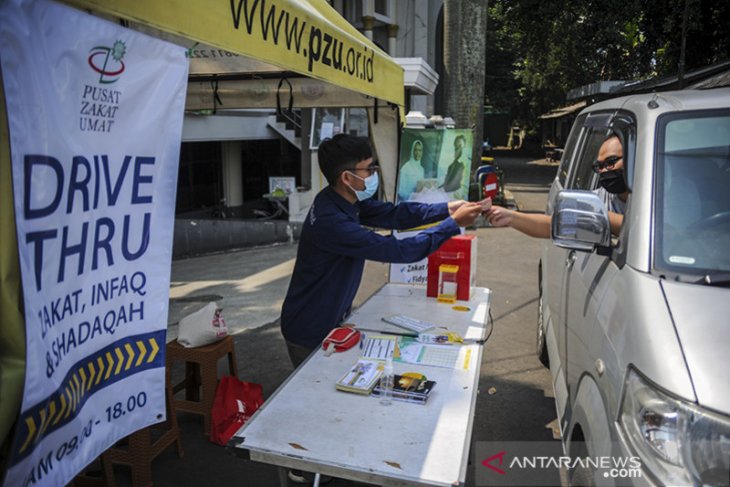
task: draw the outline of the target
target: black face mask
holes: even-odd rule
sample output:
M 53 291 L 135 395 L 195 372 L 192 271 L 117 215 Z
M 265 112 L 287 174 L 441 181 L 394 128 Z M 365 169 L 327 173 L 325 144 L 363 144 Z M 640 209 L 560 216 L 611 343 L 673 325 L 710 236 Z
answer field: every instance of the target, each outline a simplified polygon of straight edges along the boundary
M 623 170 L 606 171 L 599 174 L 599 185 L 605 189 L 608 193 L 615 194 L 621 194 L 627 191 L 626 183 L 624 177 Z

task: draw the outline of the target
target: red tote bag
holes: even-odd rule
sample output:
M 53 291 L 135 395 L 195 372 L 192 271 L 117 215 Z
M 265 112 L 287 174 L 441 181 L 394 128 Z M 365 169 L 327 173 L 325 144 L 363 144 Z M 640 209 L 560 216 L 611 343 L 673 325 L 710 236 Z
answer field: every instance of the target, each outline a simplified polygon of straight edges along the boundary
M 244 382 L 232 376 L 224 375 L 219 382 L 212 407 L 210 441 L 220 445 L 225 445 L 233 435 L 255 412 L 263 403 L 262 385 L 254 383 Z

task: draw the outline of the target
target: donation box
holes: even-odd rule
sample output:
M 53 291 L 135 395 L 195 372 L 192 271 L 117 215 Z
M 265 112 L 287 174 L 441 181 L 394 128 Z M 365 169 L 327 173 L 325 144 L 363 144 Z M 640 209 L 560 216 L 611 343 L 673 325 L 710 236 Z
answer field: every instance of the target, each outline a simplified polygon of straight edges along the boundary
M 447 240 L 439 249 L 428 257 L 427 292 L 427 296 L 437 298 L 444 295 L 444 280 L 450 281 L 449 275 L 453 273 L 456 275 L 456 299 L 466 301 L 470 299 L 472 290 L 475 285 L 476 274 L 477 238 L 473 235 L 460 235 Z M 448 296 L 453 294 L 449 291 Z

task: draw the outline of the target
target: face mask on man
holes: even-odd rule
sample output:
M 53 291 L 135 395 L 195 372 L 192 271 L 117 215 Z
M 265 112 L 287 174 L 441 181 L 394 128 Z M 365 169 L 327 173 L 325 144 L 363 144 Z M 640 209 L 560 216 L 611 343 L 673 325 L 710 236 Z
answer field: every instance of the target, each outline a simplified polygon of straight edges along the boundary
M 379 173 L 375 172 L 366 178 L 362 178 L 353 173 L 348 171 L 348 173 L 364 181 L 365 185 L 365 190 L 355 190 L 352 186 L 348 185 L 355 193 L 356 196 L 359 201 L 365 200 L 373 196 L 376 192 L 378 188 L 379 182 L 378 174 Z
M 626 183 L 624 177 L 623 170 L 613 170 L 599 173 L 599 185 L 605 189 L 608 193 L 615 194 L 621 194 L 627 191 Z

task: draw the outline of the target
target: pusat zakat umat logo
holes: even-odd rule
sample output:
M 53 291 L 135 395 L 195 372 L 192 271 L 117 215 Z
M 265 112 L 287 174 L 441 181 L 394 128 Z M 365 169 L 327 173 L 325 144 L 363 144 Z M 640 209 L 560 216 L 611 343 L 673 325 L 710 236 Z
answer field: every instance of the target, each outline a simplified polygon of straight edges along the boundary
M 121 76 L 125 69 L 123 58 L 126 53 L 126 46 L 123 41 L 117 40 L 112 47 L 104 46 L 97 46 L 91 49 L 88 59 L 88 63 L 91 68 L 100 75 L 99 82 L 103 84 L 108 84 L 116 82 Z

